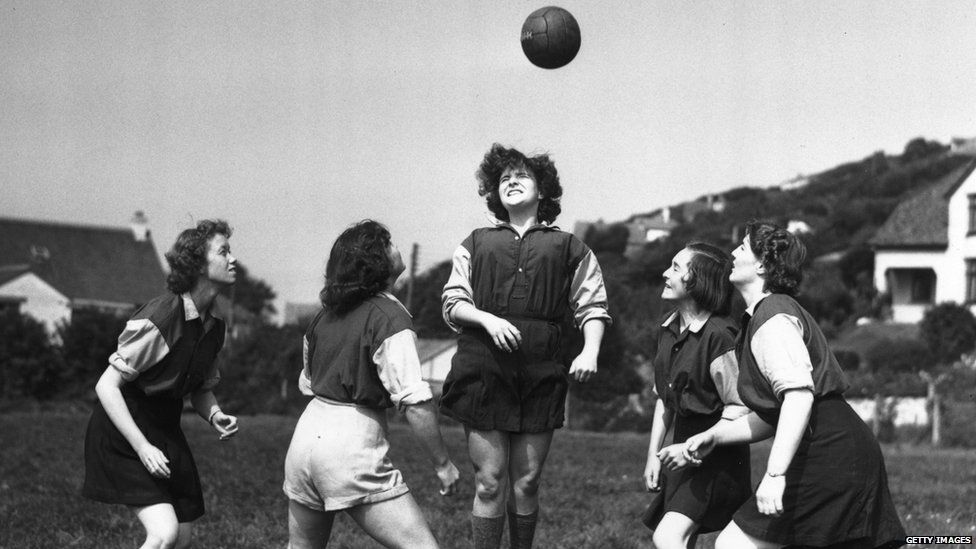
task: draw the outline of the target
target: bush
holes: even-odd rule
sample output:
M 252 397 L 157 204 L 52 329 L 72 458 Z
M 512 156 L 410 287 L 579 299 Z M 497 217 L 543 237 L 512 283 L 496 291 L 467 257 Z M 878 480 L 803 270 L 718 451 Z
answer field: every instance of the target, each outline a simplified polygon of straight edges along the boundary
M 65 366 L 65 383 L 63 389 L 66 394 L 71 395 L 82 394 L 92 389 L 98 378 L 107 366 L 109 357 L 117 348 L 119 336 L 125 327 L 126 319 L 115 314 L 91 310 L 77 310 L 72 313 L 71 323 L 60 325 L 59 333 Z
M 976 424 L 973 420 L 976 415 L 976 402 L 968 401 L 944 401 L 942 419 L 942 445 L 949 446 L 972 448 L 976 447 Z
M 840 349 L 833 352 L 841 368 L 846 371 L 852 371 L 856 370 L 860 367 L 861 359 L 857 352 L 848 350 Z
M 57 392 L 62 381 L 63 363 L 43 324 L 29 316 L 21 314 L 13 309 L 0 312 L 0 396 L 7 398 L 30 397 L 41 399 L 49 398 Z
M 915 339 L 900 339 L 896 340 L 885 338 L 877 342 L 867 349 L 865 359 L 871 371 L 877 373 L 899 374 L 904 373 L 915 374 L 921 370 L 927 369 L 933 364 L 934 360 L 927 347 L 922 341 Z
M 287 325 L 282 327 L 262 326 L 247 337 L 228 342 L 218 359 L 222 380 L 215 390 L 224 408 L 238 414 L 271 413 L 286 413 L 301 409 L 309 400 L 298 392 L 297 381 L 302 365 L 302 343 L 303 331 L 295 325 Z

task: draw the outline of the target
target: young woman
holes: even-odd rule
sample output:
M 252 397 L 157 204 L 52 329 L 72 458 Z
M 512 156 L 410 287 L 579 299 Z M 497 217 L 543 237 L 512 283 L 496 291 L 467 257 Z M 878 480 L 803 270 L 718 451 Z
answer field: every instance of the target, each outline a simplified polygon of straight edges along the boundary
M 678 471 L 662 470 L 661 456 L 668 456 L 668 450 L 660 450 L 667 431 L 673 429 L 673 442 L 680 443 L 722 421 L 729 421 L 748 413 L 737 393 L 738 366 L 735 357 L 736 328 L 728 317 L 733 291 L 729 278 L 731 259 L 724 251 L 705 243 L 690 243 L 675 256 L 669 269 L 663 273 L 665 281 L 662 298 L 674 301 L 675 309 L 666 316 L 659 335 L 657 351 L 654 360 L 656 403 L 644 477 L 647 489 L 659 493 L 642 517 L 645 525 L 654 530 L 653 543 L 657 549 L 683 549 L 694 546 L 698 534 L 722 529 L 731 519 L 733 513 L 750 495 L 750 454 L 748 444 L 731 445 L 713 453 L 701 466 Z
M 486 154 L 478 172 L 479 192 L 499 224 L 474 231 L 454 252 L 452 273 L 443 293 L 443 314 L 447 323 L 459 334 L 458 349 L 443 388 L 440 411 L 464 424 L 469 454 L 475 468 L 476 482 L 472 514 L 474 547 L 499 548 L 507 506 L 510 524 L 511 548 L 531 548 L 539 512 L 539 483 L 554 431 L 563 424 L 564 402 L 568 385 L 566 368 L 560 363 L 561 339 L 559 323 L 571 313 L 583 333 L 585 345 L 567 373 L 584 383 L 596 373 L 598 353 L 605 327 L 610 321 L 601 271 L 594 255 L 581 241 L 551 225 L 560 212 L 561 187 L 556 169 L 547 155 L 528 157 L 516 150 L 496 144 Z
M 222 412 L 212 392 L 220 377 L 214 361 L 224 342 L 225 324 L 209 312 L 220 289 L 236 281 L 235 262 L 228 241 L 232 231 L 224 221 L 205 220 L 182 232 L 166 257 L 171 269 L 167 282 L 171 293 L 155 298 L 133 313 L 120 337 L 117 350 L 109 358 L 109 365 L 96 384 L 97 402 L 86 432 L 84 497 L 103 502 L 124 504 L 132 507 L 147 533 L 142 549 L 184 547 L 190 544 L 192 522 L 204 514 L 204 502 L 197 469 L 180 425 L 184 396 L 189 395 L 196 412 L 216 430 L 222 441 L 237 433 L 237 419 Z
M 774 437 L 765 472 L 754 496 L 742 506 L 716 540 L 716 548 L 773 548 L 785 546 L 897 547 L 905 544 L 905 534 L 890 496 L 881 448 L 869 429 L 841 396 L 848 383 L 815 320 L 793 298 L 801 282 L 805 248 L 795 236 L 774 224 L 751 221 L 741 245 L 733 252 L 734 264 L 730 279 L 746 301 L 747 314 L 737 345 L 740 372 L 738 388 L 741 399 L 753 412 L 733 422 L 722 422 L 710 430 L 688 439 L 684 458 L 701 459 L 717 446 Z
M 459 475 L 443 444 L 429 386 L 423 381 L 410 314 L 389 291 L 404 268 L 399 251 L 392 245 L 390 232 L 378 222 L 365 220 L 344 231 L 335 242 L 326 267 L 325 286 L 320 295 L 323 307 L 308 327 L 304 339 L 304 363 L 299 382 L 302 392 L 313 397 L 299 420 L 286 456 L 284 490 L 289 499 L 289 548 L 298 549 L 326 547 L 337 511 L 344 511 L 385 548 L 437 548 L 436 541 L 400 473 L 388 459 L 386 409 L 394 406 L 405 411 L 406 419 L 431 456 L 443 496 L 453 493 Z

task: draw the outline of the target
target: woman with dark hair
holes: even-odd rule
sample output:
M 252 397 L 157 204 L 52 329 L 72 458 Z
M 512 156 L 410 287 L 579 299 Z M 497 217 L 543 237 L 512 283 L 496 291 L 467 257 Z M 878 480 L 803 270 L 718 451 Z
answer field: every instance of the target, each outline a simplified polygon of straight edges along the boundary
M 289 548 L 300 549 L 324 547 L 328 542 L 336 512 L 345 511 L 363 530 L 387 548 L 437 548 L 436 541 L 400 473 L 388 459 L 386 409 L 394 406 L 405 411 L 406 419 L 431 456 L 443 495 L 453 494 L 459 475 L 443 444 L 429 386 L 423 381 L 410 314 L 389 291 L 404 268 L 399 251 L 392 243 L 389 231 L 376 221 L 366 220 L 347 229 L 334 242 L 326 268 L 325 285 L 320 295 L 323 307 L 311 322 L 304 337 L 304 364 L 298 384 L 305 395 L 313 396 L 297 424 L 286 456 L 284 490 L 289 499 Z
M 205 220 L 182 232 L 166 257 L 171 269 L 167 282 L 170 293 L 151 300 L 133 313 L 120 336 L 117 350 L 109 358 L 109 365 L 95 386 L 98 399 L 86 432 L 84 497 L 103 502 L 124 504 L 132 507 L 147 533 L 143 548 L 186 548 L 190 543 L 192 522 L 204 514 L 204 502 L 197 468 L 180 425 L 184 396 L 189 395 L 193 407 L 217 432 L 223 441 L 237 434 L 237 419 L 222 412 L 212 391 L 221 378 L 214 362 L 224 342 L 225 324 L 211 314 L 211 306 L 220 290 L 236 281 L 235 263 L 228 241 L 232 231 L 224 221 Z
M 733 290 L 729 278 L 731 259 L 726 252 L 706 243 L 690 243 L 675 256 L 670 266 L 664 273 L 663 299 L 673 301 L 675 308 L 667 314 L 659 332 L 657 351 L 653 359 L 656 402 L 644 476 L 646 488 L 659 493 L 642 516 L 643 523 L 654 532 L 654 546 L 659 549 L 683 549 L 694 546 L 698 534 L 720 530 L 730 521 L 733 513 L 750 495 L 750 454 L 748 444 L 731 445 L 715 452 L 701 467 L 678 470 L 662 470 L 662 456 L 671 461 L 680 460 L 680 455 L 670 455 L 677 447 L 661 448 L 667 432 L 673 429 L 673 443 L 682 443 L 690 436 L 704 431 L 718 423 L 730 421 L 748 413 L 737 393 L 738 366 L 735 357 L 736 328 L 728 316 Z
M 512 548 L 531 548 L 539 511 L 538 492 L 542 470 L 555 429 L 562 426 L 568 374 L 583 383 L 596 374 L 598 353 L 606 324 L 610 322 L 602 274 L 594 254 L 580 240 L 552 225 L 560 210 L 561 187 L 556 169 L 548 155 L 529 156 L 496 144 L 486 154 L 478 172 L 479 190 L 499 224 L 473 231 L 454 252 L 452 273 L 443 291 L 443 318 L 459 334 L 458 349 L 444 385 L 440 411 L 464 424 L 469 454 L 475 469 L 476 483 L 472 514 L 474 547 L 495 549 L 500 545 L 507 506 Z M 561 362 L 560 322 L 570 314 L 583 333 L 585 346 L 568 371 Z
M 687 440 L 684 458 L 705 460 L 714 447 L 773 438 L 766 469 L 754 495 L 740 508 L 716 540 L 716 549 L 767 548 L 790 546 L 870 548 L 904 546 L 905 534 L 890 496 L 882 451 L 871 431 L 841 396 L 848 384 L 815 319 L 794 300 L 802 278 L 805 247 L 793 234 L 769 222 L 749 222 L 742 244 L 733 252 L 734 264 L 730 279 L 743 297 L 748 307 L 736 348 L 740 370 L 738 390 L 743 402 L 753 412 L 733 422 L 724 422 Z

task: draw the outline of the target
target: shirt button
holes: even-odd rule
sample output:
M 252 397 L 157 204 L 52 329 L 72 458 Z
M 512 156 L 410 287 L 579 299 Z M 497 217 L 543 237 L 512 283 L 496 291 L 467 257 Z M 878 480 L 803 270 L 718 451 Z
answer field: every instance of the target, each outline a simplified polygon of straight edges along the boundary
M 518 268 L 518 272 L 523 272 L 523 268 Z

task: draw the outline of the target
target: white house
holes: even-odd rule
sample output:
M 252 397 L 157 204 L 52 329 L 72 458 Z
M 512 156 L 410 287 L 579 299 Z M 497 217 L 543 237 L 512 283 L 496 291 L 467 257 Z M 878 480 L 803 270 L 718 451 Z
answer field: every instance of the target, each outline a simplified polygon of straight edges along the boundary
M 422 339 L 418 339 L 418 351 L 421 364 L 422 378 L 429 383 L 435 395 L 439 397 L 441 393 L 442 387 L 451 366 L 451 361 L 457 349 L 457 342 L 456 338 L 444 339 Z
M 41 320 L 52 334 L 59 323 L 70 321 L 72 311 L 82 308 L 94 308 L 124 314 L 166 290 L 164 271 L 149 233 L 145 216 L 138 211 L 130 227 L 100 227 L 21 219 L 0 218 L 0 309 L 13 309 Z
M 900 203 L 870 241 L 875 251 L 874 283 L 877 288 L 891 295 L 893 320 L 897 322 L 919 322 L 927 308 L 937 303 L 949 301 L 968 304 L 976 313 L 976 174 L 976 157 L 966 156 L 966 161 L 956 169 L 921 189 L 914 195 Z

